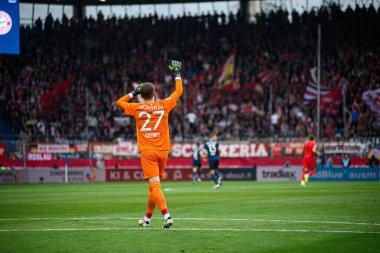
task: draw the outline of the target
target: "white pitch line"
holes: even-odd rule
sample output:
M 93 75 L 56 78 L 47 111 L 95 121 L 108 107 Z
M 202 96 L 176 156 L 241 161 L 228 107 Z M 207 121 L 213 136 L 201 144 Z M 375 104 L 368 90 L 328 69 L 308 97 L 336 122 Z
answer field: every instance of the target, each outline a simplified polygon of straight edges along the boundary
M 272 222 L 297 223 L 306 223 L 325 224 L 339 224 L 352 225 L 356 225 L 375 226 L 380 226 L 380 224 L 378 223 L 374 223 L 356 222 L 338 221 L 319 221 L 305 220 L 301 221 L 295 220 L 268 220 L 252 219 L 252 221 Z
M 380 224 L 378 223 L 373 223 L 357 222 L 337 221 L 320 221 L 314 220 L 316 221 L 308 220 L 293 220 L 273 219 L 233 219 L 225 218 L 227 219 L 221 218 L 222 219 L 214 218 L 176 218 L 174 219 L 193 220 L 205 220 L 226 221 L 243 221 L 264 222 L 274 222 L 295 223 L 308 223 L 329 224 L 336 224 L 357 225 L 363 225 L 376 226 L 380 226 Z
M 42 228 L 8 229 L 0 229 L 0 232 L 35 232 L 68 231 L 128 231 L 137 231 L 135 230 L 146 231 L 158 230 L 165 231 L 195 231 L 218 232 L 271 232 L 294 233 L 324 233 L 347 234 L 380 234 L 380 231 L 363 231 L 341 230 L 315 230 L 293 229 L 248 229 L 210 228 L 172 228 L 168 229 L 156 228 L 116 228 L 104 227 L 102 228 Z
M 326 224 L 333 224 L 352 225 L 375 226 L 380 226 L 380 223 L 353 222 L 345 221 L 335 221 L 301 220 L 295 220 L 273 219 L 260 219 L 238 218 L 216 218 L 196 217 L 190 218 L 182 217 L 184 218 L 178 217 L 173 219 L 180 220 L 201 220 L 224 221 L 248 221 L 257 222 L 292 223 L 303 223 Z M 30 218 L 0 218 L 0 221 L 16 221 L 37 220 L 136 220 L 141 219 L 134 217 L 34 217 Z M 160 219 L 159 217 L 154 219 Z

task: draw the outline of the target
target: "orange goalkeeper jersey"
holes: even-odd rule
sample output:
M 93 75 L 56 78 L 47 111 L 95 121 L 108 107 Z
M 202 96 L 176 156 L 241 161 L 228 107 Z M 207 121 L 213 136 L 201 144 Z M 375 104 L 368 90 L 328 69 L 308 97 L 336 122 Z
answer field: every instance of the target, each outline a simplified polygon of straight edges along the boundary
M 127 95 L 123 102 L 117 104 L 118 106 L 124 109 L 126 115 L 129 115 L 134 117 L 136 121 L 136 129 L 139 152 L 146 150 L 170 150 L 171 148 L 168 119 L 169 113 L 177 104 L 178 100 L 182 94 L 183 90 L 181 78 L 176 78 L 175 83 L 176 89 L 170 96 L 158 102 L 146 103 L 127 103 L 131 99 Z

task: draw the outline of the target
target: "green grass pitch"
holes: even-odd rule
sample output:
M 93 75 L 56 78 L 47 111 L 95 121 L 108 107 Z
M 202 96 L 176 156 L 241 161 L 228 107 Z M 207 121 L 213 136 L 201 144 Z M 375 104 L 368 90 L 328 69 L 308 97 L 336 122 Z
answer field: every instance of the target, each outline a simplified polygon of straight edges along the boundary
M 137 222 L 146 212 L 147 183 L 50 184 L 32 185 L 0 185 L 0 252 L 173 252 L 312 252 L 380 252 L 380 186 L 378 182 L 368 183 L 326 182 L 310 182 L 307 188 L 300 188 L 298 182 L 227 182 L 218 190 L 212 190 L 212 182 L 204 182 L 194 185 L 189 182 L 163 182 L 162 185 L 174 223 L 173 227 L 168 230 L 161 229 L 163 222 L 161 213 L 156 209 L 150 228 L 139 228 Z

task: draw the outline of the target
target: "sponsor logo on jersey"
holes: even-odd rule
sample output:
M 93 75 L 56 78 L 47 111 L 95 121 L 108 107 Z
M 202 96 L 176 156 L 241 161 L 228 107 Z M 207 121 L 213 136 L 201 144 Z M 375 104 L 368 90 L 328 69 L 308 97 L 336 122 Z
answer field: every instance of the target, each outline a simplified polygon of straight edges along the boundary
M 144 137 L 147 139 L 159 138 L 160 136 L 160 132 L 153 132 L 151 133 L 145 133 Z

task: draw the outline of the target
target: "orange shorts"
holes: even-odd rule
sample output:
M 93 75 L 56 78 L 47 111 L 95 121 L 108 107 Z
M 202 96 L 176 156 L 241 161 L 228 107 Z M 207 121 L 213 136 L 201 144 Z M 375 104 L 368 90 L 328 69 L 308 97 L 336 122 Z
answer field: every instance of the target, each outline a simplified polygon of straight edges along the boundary
M 141 155 L 141 162 L 144 175 L 145 179 L 148 179 L 155 176 L 159 176 L 161 180 L 162 179 L 163 179 L 165 175 L 165 167 L 167 163 L 168 157 L 168 151 L 146 150 L 145 150 L 140 153 Z

